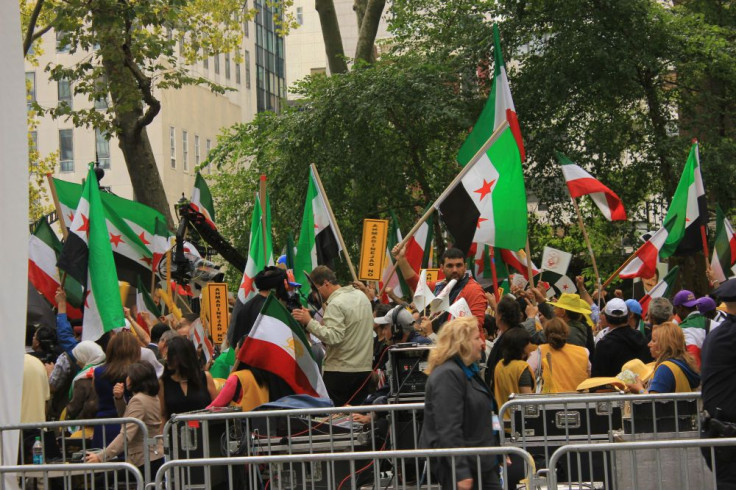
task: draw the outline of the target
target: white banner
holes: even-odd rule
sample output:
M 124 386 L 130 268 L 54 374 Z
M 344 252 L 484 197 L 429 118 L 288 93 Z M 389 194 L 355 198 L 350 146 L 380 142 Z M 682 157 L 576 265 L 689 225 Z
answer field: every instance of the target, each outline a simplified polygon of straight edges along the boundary
M 572 254 L 549 247 L 544 247 L 541 267 L 544 270 L 552 271 L 562 275 L 566 275 L 572 256 Z

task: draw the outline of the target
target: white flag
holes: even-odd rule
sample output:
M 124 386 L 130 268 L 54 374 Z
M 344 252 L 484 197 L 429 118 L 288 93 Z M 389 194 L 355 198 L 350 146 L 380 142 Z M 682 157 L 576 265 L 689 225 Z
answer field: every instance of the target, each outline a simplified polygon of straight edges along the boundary
M 436 298 L 427 283 L 426 274 L 426 269 L 421 269 L 420 275 L 415 293 L 413 299 L 415 306 L 419 311 L 422 311 Z
M 433 314 L 440 311 L 445 311 L 449 308 L 450 304 L 450 300 L 449 298 L 450 292 L 457 282 L 457 279 L 453 279 L 447 283 L 447 285 L 440 292 L 430 303 L 430 309 Z
M 454 303 L 448 307 L 446 311 L 454 318 L 472 317 L 473 315 L 465 298 L 460 298 Z
M 544 247 L 542 261 L 542 269 L 554 272 L 562 275 L 566 275 L 572 256 L 572 254 L 549 247 Z

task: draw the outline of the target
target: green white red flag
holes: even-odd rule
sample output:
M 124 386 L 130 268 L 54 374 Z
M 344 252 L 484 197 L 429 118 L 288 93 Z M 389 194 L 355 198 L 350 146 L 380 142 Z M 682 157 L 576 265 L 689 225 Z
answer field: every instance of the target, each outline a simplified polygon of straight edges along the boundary
M 463 166 L 469 163 L 497 128 L 505 121 L 507 121 L 517 145 L 521 160 L 525 161 L 525 152 L 519 124 L 510 89 L 509 83 L 500 45 L 500 37 L 497 25 L 493 25 L 494 48 L 494 76 L 489 97 L 473 129 L 462 146 L 456 160 Z
M 258 292 L 254 283 L 255 276 L 267 266 L 274 264 L 273 259 L 273 249 L 271 235 L 271 228 L 270 203 L 268 197 L 266 199 L 266 223 L 265 244 L 264 241 L 264 234 L 262 230 L 262 213 L 259 196 L 256 193 L 252 217 L 251 230 L 249 244 L 248 256 L 246 265 L 238 292 L 238 302 L 244 303 Z
M 97 179 L 91 164 L 79 203 L 75 206 L 76 212 L 59 258 L 57 266 L 85 286 L 85 297 L 82 340 L 96 340 L 106 332 L 125 325 L 122 305 L 105 212 L 101 199 Z
M 136 307 L 139 315 L 142 313 L 148 313 L 151 317 L 151 321 L 157 321 L 161 316 L 161 310 L 154 300 L 139 276 L 136 286 L 137 291 L 136 296 Z M 139 324 L 143 325 L 147 324 L 144 321 L 142 324 L 139 320 Z
M 679 266 L 674 266 L 664 278 L 660 281 L 646 294 L 639 300 L 639 302 L 642 308 L 642 317 L 644 317 L 648 311 L 649 306 L 653 298 L 664 297 L 669 299 L 672 295 L 673 289 L 679 275 Z
M 238 354 L 238 359 L 246 365 L 268 371 L 281 378 L 298 394 L 305 394 L 316 397 L 329 398 L 319 367 L 312 354 L 311 347 L 302 328 L 293 318 L 286 308 L 271 294 L 266 300 L 257 319 Z
M 732 267 L 736 261 L 736 238 L 732 226 L 719 205 L 716 205 L 716 223 L 715 240 L 713 252 L 711 260 L 711 268 L 716 279 L 721 283 L 733 275 Z
M 572 198 L 577 198 L 585 195 L 589 195 L 595 204 L 601 211 L 605 218 L 610 221 L 619 220 L 626 220 L 626 214 L 621 199 L 610 189 L 578 165 L 574 163 L 562 153 L 557 152 L 557 158 L 562 168 L 563 175 Z
M 190 201 L 190 204 L 192 208 L 203 216 L 205 220 L 212 229 L 216 230 L 214 205 L 212 196 L 208 186 L 205 180 L 199 172 L 196 173 L 195 181 Z

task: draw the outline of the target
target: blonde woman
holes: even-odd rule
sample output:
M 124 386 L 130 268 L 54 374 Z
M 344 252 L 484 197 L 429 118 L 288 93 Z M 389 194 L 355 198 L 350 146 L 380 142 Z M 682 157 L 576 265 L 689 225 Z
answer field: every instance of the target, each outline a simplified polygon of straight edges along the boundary
M 633 393 L 655 393 L 694 392 L 700 384 L 699 370 L 694 358 L 687 352 L 684 334 L 679 326 L 671 322 L 666 322 L 654 327 L 652 333 L 652 338 L 648 345 L 652 356 L 655 360 L 655 369 L 648 390 L 644 389 L 643 383 L 638 379 L 635 383 L 627 385 Z
M 478 374 L 478 362 L 485 344 L 479 333 L 476 317 L 463 317 L 444 324 L 439 332 L 436 347 L 430 354 L 426 371 L 429 376 L 426 387 L 424 422 L 420 439 L 420 447 L 428 448 L 485 447 L 498 445 L 492 430 L 492 417 L 493 403 L 491 393 Z M 455 468 L 454 480 L 451 458 L 440 458 L 432 466 L 432 474 L 445 490 L 500 489 L 495 456 L 454 458 Z M 477 481 L 480 470 L 481 482 Z

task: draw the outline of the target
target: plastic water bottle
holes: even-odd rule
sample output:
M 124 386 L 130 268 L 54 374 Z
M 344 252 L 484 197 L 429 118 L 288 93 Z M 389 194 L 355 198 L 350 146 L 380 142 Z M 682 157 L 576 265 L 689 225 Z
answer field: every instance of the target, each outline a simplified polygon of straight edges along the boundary
M 34 465 L 40 465 L 44 463 L 44 449 L 41 440 L 41 438 L 37 436 L 34 443 L 32 447 L 32 456 Z

